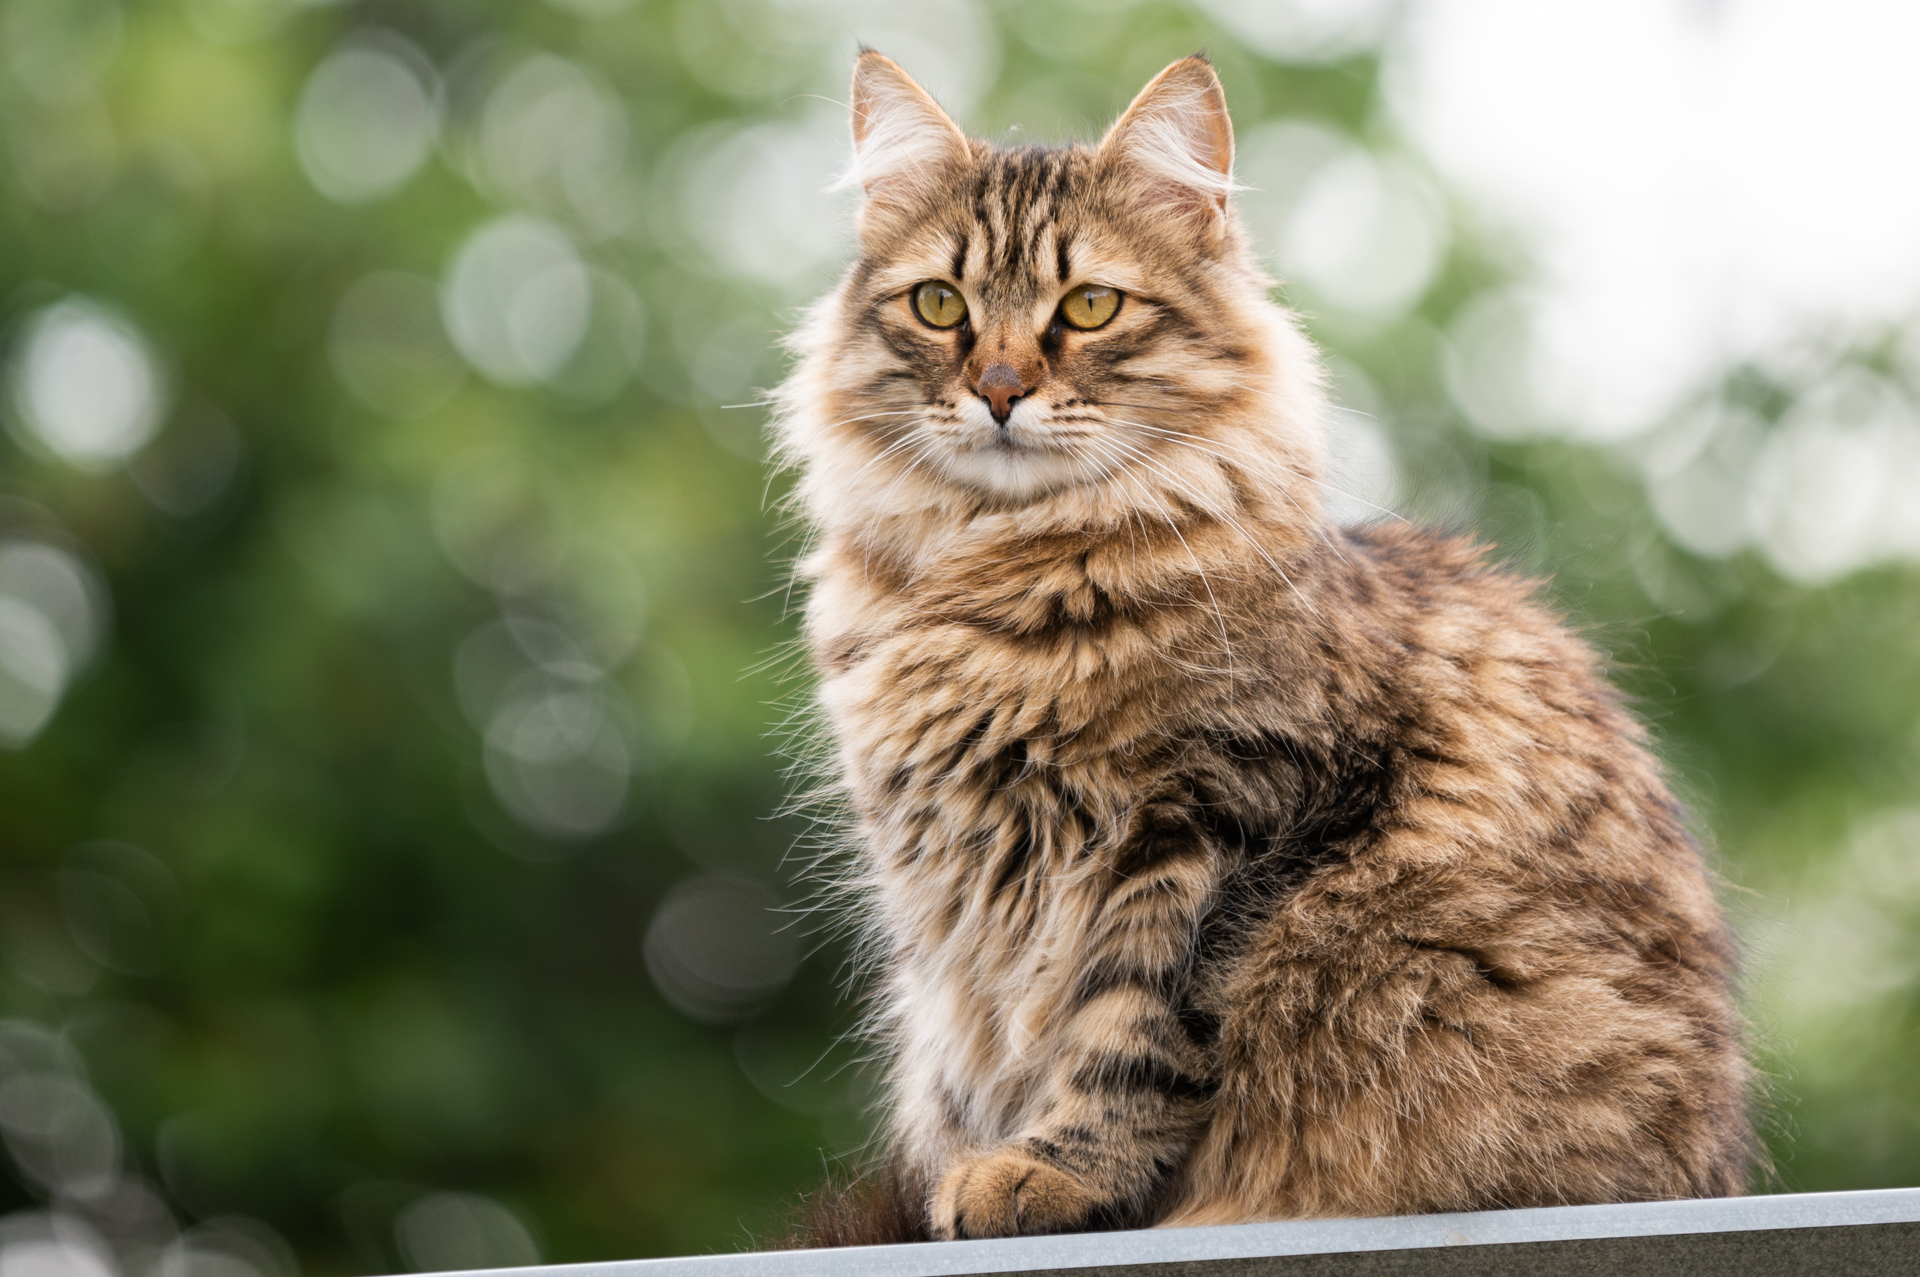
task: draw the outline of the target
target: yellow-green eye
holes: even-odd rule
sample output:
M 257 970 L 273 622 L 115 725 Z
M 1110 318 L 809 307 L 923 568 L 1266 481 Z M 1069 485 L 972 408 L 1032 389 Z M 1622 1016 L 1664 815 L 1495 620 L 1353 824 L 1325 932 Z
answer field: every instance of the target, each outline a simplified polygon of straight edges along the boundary
M 913 303 L 920 318 L 935 328 L 946 329 L 954 327 L 967 317 L 967 308 L 964 300 L 953 286 L 939 281 L 930 281 L 920 285 L 914 290 Z
M 1077 329 L 1088 330 L 1097 329 L 1113 318 L 1120 305 L 1121 294 L 1111 287 L 1095 285 L 1079 285 L 1069 292 L 1061 303 L 1061 313 L 1068 323 Z

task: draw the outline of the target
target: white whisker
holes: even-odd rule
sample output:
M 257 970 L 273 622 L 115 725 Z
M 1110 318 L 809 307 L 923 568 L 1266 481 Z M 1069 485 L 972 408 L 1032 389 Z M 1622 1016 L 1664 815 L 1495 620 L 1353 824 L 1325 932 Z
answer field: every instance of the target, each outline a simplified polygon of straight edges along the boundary
M 1264 546 L 1237 520 L 1223 511 L 1211 511 L 1214 515 L 1232 529 L 1257 552 L 1309 610 L 1318 616 L 1318 610 L 1293 581 L 1291 577 L 1268 552 Z M 1110 441 L 1116 446 L 1124 449 L 1141 465 L 1151 470 L 1170 486 L 1177 486 L 1175 477 L 1161 467 L 1143 450 L 1116 439 Z
M 1224 673 L 1228 681 L 1229 699 L 1232 695 L 1236 671 L 1231 638 L 1219 600 L 1204 566 L 1190 544 L 1185 538 L 1171 512 L 1163 502 L 1149 490 L 1143 490 L 1142 495 L 1153 502 L 1156 512 L 1169 528 L 1185 550 L 1207 594 L 1215 614 L 1227 663 L 1225 671 L 1210 671 Z M 1104 446 L 1126 446 L 1118 440 L 1108 437 L 1097 441 Z M 1114 472 L 1117 477 L 1127 480 L 1136 479 L 1122 468 Z

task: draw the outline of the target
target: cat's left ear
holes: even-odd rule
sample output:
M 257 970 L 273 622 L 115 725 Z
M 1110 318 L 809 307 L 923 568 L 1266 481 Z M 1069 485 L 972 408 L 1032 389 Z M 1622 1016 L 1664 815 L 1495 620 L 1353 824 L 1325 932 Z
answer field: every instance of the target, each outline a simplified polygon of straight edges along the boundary
M 1148 84 L 1104 137 L 1098 150 L 1101 159 L 1128 167 L 1141 178 L 1140 200 L 1186 218 L 1211 238 L 1217 237 L 1226 226 L 1228 198 L 1237 187 L 1232 178 L 1233 136 L 1223 90 L 1211 63 L 1197 54 L 1171 64 Z

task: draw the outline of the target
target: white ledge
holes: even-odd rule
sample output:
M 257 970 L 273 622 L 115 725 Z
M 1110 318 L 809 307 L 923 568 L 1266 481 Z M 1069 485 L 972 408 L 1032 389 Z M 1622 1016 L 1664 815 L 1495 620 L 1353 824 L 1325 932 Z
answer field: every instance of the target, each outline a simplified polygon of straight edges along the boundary
M 1644 1277 L 1663 1272 L 1729 1272 L 1753 1277 L 1772 1272 L 1920 1273 L 1920 1187 L 1856 1192 L 1802 1194 L 1379 1218 L 1302 1221 L 806 1251 L 765 1252 L 550 1266 L 509 1271 L 553 1277 L 964 1277 L 971 1274 L 1097 1272 L 1195 1277 L 1205 1274 L 1506 1272 L 1534 1274 L 1617 1271 L 1613 1264 L 1595 1267 L 1600 1247 Z M 1457 1247 L 1522 1247 L 1520 1251 L 1463 1253 Z

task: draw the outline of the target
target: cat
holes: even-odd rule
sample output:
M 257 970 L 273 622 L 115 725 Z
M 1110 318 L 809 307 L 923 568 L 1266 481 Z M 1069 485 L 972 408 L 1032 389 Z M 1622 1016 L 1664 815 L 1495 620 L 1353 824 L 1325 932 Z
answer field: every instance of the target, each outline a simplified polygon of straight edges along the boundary
M 871 954 L 893 1173 L 868 1182 L 871 1229 L 846 1217 L 816 1226 L 816 1242 L 955 1238 L 1739 1194 L 1753 1156 L 1731 942 L 1696 844 L 1637 723 L 1601 676 L 1598 657 L 1477 544 L 1395 523 L 1334 527 L 1318 496 L 1326 413 L 1319 358 L 1256 264 L 1231 202 L 1233 135 L 1220 82 L 1203 56 L 1174 62 L 1143 90 L 1097 146 L 1000 148 L 969 138 L 897 64 L 863 50 L 852 81 L 858 256 L 793 338 L 796 366 L 778 393 L 774 436 L 811 538 L 797 568 L 832 781 L 848 812 L 849 891 Z

